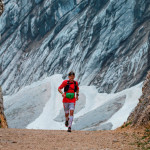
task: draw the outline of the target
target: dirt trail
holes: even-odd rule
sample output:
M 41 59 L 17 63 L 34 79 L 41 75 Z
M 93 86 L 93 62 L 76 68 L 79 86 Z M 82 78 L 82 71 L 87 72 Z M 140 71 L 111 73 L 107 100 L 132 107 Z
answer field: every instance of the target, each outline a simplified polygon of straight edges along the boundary
M 120 129 L 112 131 L 73 131 L 69 133 L 65 131 L 51 130 L 38 130 L 16 129 L 0 129 L 0 150 L 53 150 L 57 150 L 61 149 L 66 150 L 115 150 L 134 150 L 139 149 L 135 143 L 135 139 L 134 136 L 140 136 L 143 134 L 137 130 L 122 130 Z

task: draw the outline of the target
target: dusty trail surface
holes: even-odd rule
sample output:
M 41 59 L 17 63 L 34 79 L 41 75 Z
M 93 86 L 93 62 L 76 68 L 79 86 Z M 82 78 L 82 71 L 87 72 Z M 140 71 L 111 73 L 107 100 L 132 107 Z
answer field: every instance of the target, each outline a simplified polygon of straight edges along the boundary
M 133 130 L 129 129 L 127 130 L 123 129 L 119 129 L 112 131 L 73 131 L 69 133 L 65 131 L 51 130 L 39 130 L 17 129 L 0 129 L 0 150 L 26 150 L 30 149 L 35 150 L 51 150 L 55 149 L 72 150 L 72 149 L 77 150 L 126 150 L 134 150 L 139 149 L 135 143 L 135 137 L 139 137 L 143 134 L 138 130 Z

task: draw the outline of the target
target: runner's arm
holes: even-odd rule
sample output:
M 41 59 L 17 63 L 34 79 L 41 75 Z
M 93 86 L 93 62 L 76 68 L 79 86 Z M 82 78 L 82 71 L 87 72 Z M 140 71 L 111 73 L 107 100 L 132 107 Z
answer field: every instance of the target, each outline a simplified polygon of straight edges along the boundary
M 66 81 L 63 81 L 61 85 L 58 87 L 58 91 L 62 94 L 63 94 L 62 90 L 66 85 Z
M 63 94 L 62 90 L 58 88 L 58 91 L 62 94 Z
M 77 82 L 77 87 L 76 96 L 76 100 L 78 100 L 79 92 L 79 87 Z
M 76 95 L 79 96 L 79 88 L 76 92 Z

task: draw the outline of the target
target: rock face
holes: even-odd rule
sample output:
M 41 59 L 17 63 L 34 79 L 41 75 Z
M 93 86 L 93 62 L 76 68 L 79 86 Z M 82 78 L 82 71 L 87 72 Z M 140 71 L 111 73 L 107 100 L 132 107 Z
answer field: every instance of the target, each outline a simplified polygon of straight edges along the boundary
M 1 16 L 4 10 L 4 6 L 2 0 L 0 0 L 0 16 Z
M 11 94 L 17 91 L 22 87 L 38 80 L 57 73 L 62 73 L 66 78 L 66 74 L 71 70 L 76 71 L 76 77 L 81 85 L 94 85 L 98 88 L 99 92 L 116 92 L 132 86 L 142 81 L 146 75 L 150 63 L 148 56 L 150 52 L 150 47 L 149 43 L 150 35 L 150 1 L 146 0 L 74 0 L 22 0 L 18 1 L 14 0 L 5 0 L 5 10 L 3 14 L 0 18 L 0 33 L 2 34 L 2 38 L 0 42 L 0 83 L 3 88 L 4 94 Z
M 4 110 L 3 101 L 2 90 L 0 86 L 0 127 L 5 128 L 9 127 L 7 125 L 6 119 L 4 114 Z
M 128 123 L 129 121 L 131 125 L 141 126 L 142 125 L 150 125 L 150 71 L 149 71 L 145 81 L 142 89 L 142 93 L 143 93 L 140 99 L 139 98 L 139 102 L 135 109 L 131 114 L 128 119 Z

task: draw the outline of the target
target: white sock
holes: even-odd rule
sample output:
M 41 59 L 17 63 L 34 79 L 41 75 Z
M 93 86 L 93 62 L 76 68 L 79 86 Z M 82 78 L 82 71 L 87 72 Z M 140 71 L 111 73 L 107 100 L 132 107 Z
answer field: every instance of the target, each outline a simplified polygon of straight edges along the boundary
M 69 116 L 69 127 L 73 126 L 72 125 L 73 120 L 73 116 Z

